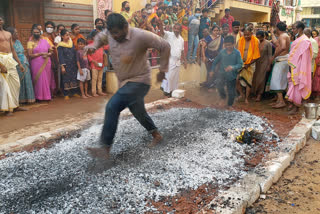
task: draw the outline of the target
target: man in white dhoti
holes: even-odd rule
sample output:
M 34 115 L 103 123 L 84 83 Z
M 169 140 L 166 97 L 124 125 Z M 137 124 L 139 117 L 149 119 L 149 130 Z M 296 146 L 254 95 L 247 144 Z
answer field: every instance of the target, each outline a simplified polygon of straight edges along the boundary
M 286 32 L 286 24 L 283 22 L 279 22 L 276 27 L 276 32 L 279 37 L 277 39 L 273 32 L 273 28 L 271 31 L 272 35 L 272 41 L 276 46 L 275 54 L 270 61 L 270 65 L 274 61 L 274 65 L 271 76 L 270 91 L 277 94 L 277 101 L 271 106 L 274 108 L 282 108 L 286 106 L 283 95 L 287 88 L 288 83 L 287 76 L 289 69 L 288 60 L 290 44 L 290 38 Z
M 306 29 L 305 28 L 304 33 L 309 39 L 311 43 L 312 47 L 312 58 L 311 71 L 313 76 L 316 69 L 315 60 L 317 58 L 319 49 L 318 44 L 318 42 L 314 39 L 313 39 L 312 35 L 312 31 L 310 29 Z
M 19 100 L 20 82 L 18 73 L 16 67 L 18 64 L 22 72 L 24 72 L 24 68 L 19 59 L 13 47 L 12 39 L 11 37 L 11 33 L 4 30 L 3 27 L 4 23 L 4 19 L 0 16 L 0 111 L 5 111 L 7 116 L 12 115 L 13 110 L 27 110 L 23 108 L 19 108 Z
M 171 96 L 172 91 L 176 90 L 178 87 L 181 62 L 181 57 L 182 59 L 184 64 L 185 70 L 187 67 L 187 63 L 184 52 L 184 41 L 180 34 L 181 34 L 181 29 L 182 29 L 180 24 L 175 24 L 173 28 L 173 32 L 165 31 L 161 32 L 164 39 L 170 44 L 171 48 L 170 56 L 169 61 L 169 67 L 168 71 L 165 75 L 165 78 L 162 83 L 161 86 L 166 96 Z

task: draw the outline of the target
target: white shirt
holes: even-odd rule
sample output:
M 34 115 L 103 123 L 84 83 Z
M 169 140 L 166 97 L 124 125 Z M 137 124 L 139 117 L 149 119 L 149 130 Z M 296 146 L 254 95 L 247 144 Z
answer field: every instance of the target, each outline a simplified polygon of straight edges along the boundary
M 317 58 L 318 53 L 319 49 L 317 41 L 311 37 L 308 39 L 311 41 L 313 56 L 312 58 L 313 60 Z
M 181 65 L 180 58 L 181 60 L 181 54 L 183 50 L 184 52 L 184 41 L 180 34 L 179 37 L 175 37 L 177 36 L 173 33 L 174 32 L 164 31 L 164 38 L 170 45 L 171 49 L 169 63 L 169 69 L 171 69 L 173 68 Z

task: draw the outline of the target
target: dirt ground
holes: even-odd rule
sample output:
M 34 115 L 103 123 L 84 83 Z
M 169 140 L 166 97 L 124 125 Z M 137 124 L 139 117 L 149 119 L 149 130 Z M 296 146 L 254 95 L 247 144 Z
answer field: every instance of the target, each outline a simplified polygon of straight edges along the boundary
M 29 111 L 23 112 L 15 112 L 13 117 L 7 117 L 0 113 L 0 123 L 2 124 L 0 127 L 0 144 L 10 143 L 23 138 L 63 127 L 67 123 L 71 123 L 78 120 L 92 116 L 93 113 L 99 112 L 103 112 L 106 104 L 111 95 L 107 96 L 87 99 L 75 98 L 66 101 L 61 97 L 56 98 L 49 102 L 42 103 L 38 103 L 31 105 L 23 106 L 29 109 Z M 285 137 L 294 125 L 300 120 L 300 116 L 287 116 L 285 109 L 274 110 L 269 106 L 270 100 L 266 100 L 260 103 L 257 103 L 252 100 L 249 106 L 242 103 L 235 103 L 234 109 L 240 111 L 244 110 L 260 116 L 265 117 L 274 125 L 281 137 Z M 210 93 L 206 90 L 198 88 L 186 88 L 186 97 L 196 103 L 210 107 L 223 108 L 224 104 L 220 106 L 221 101 L 216 92 Z M 147 103 L 166 98 L 160 90 L 151 90 L 144 100 Z
M 258 202 L 251 208 L 247 210 L 247 213 L 319 213 L 320 203 L 314 199 L 320 197 L 319 192 L 320 165 L 319 158 L 315 151 L 320 150 L 320 144 L 313 141 L 309 141 L 307 146 L 299 155 L 292 165 L 286 172 L 277 185 L 273 186 L 266 199 Z M 48 103 L 39 103 L 29 106 L 25 106 L 30 110 L 25 112 L 17 112 L 11 117 L 7 117 L 0 113 L 0 144 L 14 141 L 28 136 L 37 134 L 59 128 L 81 119 L 91 117 L 93 113 L 103 112 L 106 104 L 111 95 L 105 97 L 91 98 L 86 100 L 79 98 L 72 98 L 68 101 L 63 100 L 63 98 L 56 98 L 52 101 Z M 233 110 L 239 111 L 243 110 L 262 117 L 272 124 L 280 137 L 284 138 L 301 118 L 301 116 L 290 116 L 286 114 L 286 109 L 273 109 L 268 105 L 271 101 L 267 100 L 257 103 L 252 100 L 249 106 L 242 103 L 235 103 Z M 186 88 L 186 99 L 207 107 L 224 108 L 216 92 L 210 93 L 206 90 L 198 88 Z M 160 90 L 154 90 L 149 92 L 145 100 L 147 103 L 166 98 Z M 214 191 L 208 195 L 208 198 L 214 197 L 215 193 Z M 199 203 L 204 200 L 199 199 Z
M 273 185 L 266 195 L 266 199 L 259 199 L 252 207 L 248 208 L 246 214 L 295 214 L 316 214 L 320 213 L 320 156 L 318 152 L 320 151 L 320 143 L 312 139 L 310 139 L 307 143 L 306 147 L 301 150 L 297 155 L 294 161 L 292 161 L 291 165 L 284 173 L 277 184 Z

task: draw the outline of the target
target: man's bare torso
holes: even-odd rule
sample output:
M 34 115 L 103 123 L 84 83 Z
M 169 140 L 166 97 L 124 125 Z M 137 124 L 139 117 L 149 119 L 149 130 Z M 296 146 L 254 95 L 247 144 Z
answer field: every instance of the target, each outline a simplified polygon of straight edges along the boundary
M 290 45 L 290 38 L 288 34 L 287 33 L 283 33 L 281 34 L 280 35 L 278 41 L 277 47 L 275 48 L 280 48 L 280 45 L 282 41 L 285 41 L 285 46 L 286 44 L 285 50 L 280 53 L 279 56 L 283 56 L 288 54 L 289 53 Z
M 0 33 L 0 52 L 6 53 L 10 53 L 12 52 L 11 47 L 11 33 L 3 30 L 1 30 Z

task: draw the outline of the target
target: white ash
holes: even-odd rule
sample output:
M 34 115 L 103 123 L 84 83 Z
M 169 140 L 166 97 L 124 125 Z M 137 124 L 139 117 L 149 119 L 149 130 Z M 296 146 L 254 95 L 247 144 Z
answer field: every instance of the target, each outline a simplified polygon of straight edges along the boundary
M 150 142 L 151 138 L 134 118 L 121 119 L 112 152 L 112 161 L 105 162 L 92 159 L 88 154 L 85 148 L 89 146 L 97 146 L 102 125 L 95 125 L 82 132 L 80 137 L 66 140 L 62 140 L 51 148 L 29 153 L 25 152 L 10 154 L 7 158 L 0 161 L 0 213 L 140 213 L 155 209 L 146 204 L 148 200 L 158 200 L 165 196 L 173 196 L 178 193 L 180 189 L 195 189 L 203 184 L 214 181 L 222 188 L 234 180 L 242 177 L 246 174 L 243 157 L 247 154 L 256 150 L 255 145 L 241 145 L 233 141 L 228 130 L 251 128 L 263 131 L 271 138 L 274 131 L 260 118 L 244 112 L 233 112 L 210 109 L 177 108 L 153 114 L 152 117 L 165 138 L 164 143 L 153 149 L 149 149 L 145 146 Z

